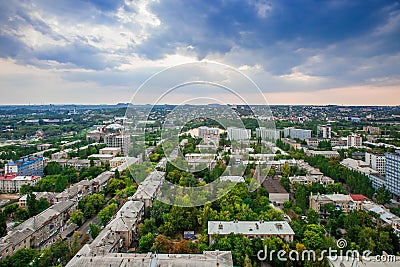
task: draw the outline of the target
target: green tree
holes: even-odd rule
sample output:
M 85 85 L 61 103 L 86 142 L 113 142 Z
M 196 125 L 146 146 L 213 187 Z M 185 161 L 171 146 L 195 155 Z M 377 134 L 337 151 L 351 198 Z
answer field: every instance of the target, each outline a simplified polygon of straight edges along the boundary
M 115 169 L 114 176 L 115 179 L 120 179 L 120 174 L 118 170 L 119 169 Z
M 44 168 L 44 174 L 47 175 L 56 175 L 61 174 L 62 170 L 62 167 L 56 162 L 49 162 Z
M 55 266 L 61 265 L 65 266 L 68 261 L 69 261 L 71 257 L 71 253 L 70 248 L 68 244 L 68 241 L 63 241 L 59 239 L 48 248 L 43 250 L 39 261 L 39 265 L 40 267 Z
M 101 225 L 106 225 L 114 215 L 118 207 L 119 206 L 115 203 L 114 203 L 109 204 L 109 205 L 99 212 L 98 217 L 100 221 Z
M 309 224 L 318 224 L 319 214 L 314 210 L 310 208 L 307 213 L 307 219 Z
M 151 233 L 147 233 L 146 235 L 142 236 L 141 237 L 139 241 L 138 250 L 140 252 L 148 252 L 150 251 L 155 239 L 155 234 Z
M 289 177 L 290 175 L 290 167 L 286 162 L 282 167 L 281 171 L 283 176 L 285 177 Z
M 84 213 L 79 209 L 78 209 L 73 213 L 72 213 L 70 217 L 70 221 L 78 225 L 79 226 L 81 225 L 84 220 Z
M 7 231 L 6 218 L 6 214 L 2 211 L 0 211 L 0 237 L 2 237 L 6 235 L 7 235 Z
M 48 208 L 49 208 L 50 204 L 45 198 L 40 198 L 37 202 L 37 209 L 38 213 L 40 213 Z
M 376 195 L 376 201 L 377 203 L 382 205 L 389 204 L 391 200 L 391 193 L 384 187 L 386 186 L 380 186 L 382 187 L 378 188 Z
M 25 195 L 33 191 L 33 189 L 30 185 L 26 184 L 22 184 L 24 185 L 21 185 L 20 189 L 20 193 L 21 195 Z
M 39 251 L 34 249 L 28 248 L 18 250 L 13 256 L 2 261 L 0 264 L 1 267 L 11 266 L 14 267 L 24 267 L 29 266 L 29 265 L 40 253 Z
M 27 197 L 27 201 L 26 201 L 28 212 L 29 217 L 30 217 L 34 216 L 38 214 L 38 210 L 36 197 L 33 193 L 29 193 Z
M 55 181 L 55 184 L 54 188 L 55 192 L 60 192 L 64 191 L 64 190 L 68 184 L 68 177 L 67 177 L 63 175 L 58 175 L 58 176 Z
M 18 221 L 24 221 L 29 218 L 29 215 L 27 210 L 23 208 L 19 207 L 18 207 L 16 211 L 14 213 L 14 218 Z
M 297 205 L 304 210 L 307 209 L 309 200 L 308 201 L 308 196 L 307 191 L 304 185 L 299 185 L 296 190 L 295 196 L 296 202 Z
M 91 224 L 89 225 L 90 229 L 90 234 L 93 239 L 95 239 L 97 237 L 101 230 L 99 226 L 95 224 Z

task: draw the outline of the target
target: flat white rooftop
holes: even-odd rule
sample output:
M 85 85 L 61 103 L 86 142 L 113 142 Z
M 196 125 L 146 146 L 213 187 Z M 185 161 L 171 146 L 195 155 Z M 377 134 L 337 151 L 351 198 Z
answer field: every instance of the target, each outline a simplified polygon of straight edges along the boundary
M 231 233 L 237 234 L 252 235 L 293 235 L 295 234 L 289 224 L 285 221 L 270 221 L 266 222 L 258 221 L 236 221 L 238 222 L 230 221 L 208 221 L 208 234 L 216 234 L 227 235 Z

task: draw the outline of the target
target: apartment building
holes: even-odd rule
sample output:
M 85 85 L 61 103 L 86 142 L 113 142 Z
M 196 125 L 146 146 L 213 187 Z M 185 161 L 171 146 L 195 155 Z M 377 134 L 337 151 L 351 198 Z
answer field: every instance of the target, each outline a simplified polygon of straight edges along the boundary
M 256 128 L 256 136 L 257 138 L 261 138 L 262 140 L 276 142 L 274 141 L 280 138 L 280 132 L 279 130 L 271 129 L 264 127 L 258 127 L 260 128 Z
M 19 193 L 21 186 L 26 184 L 27 185 L 33 186 L 42 178 L 39 176 L 27 176 L 16 175 L 16 173 L 8 173 L 4 176 L 0 176 L 0 192 L 5 193 Z
M 333 204 L 336 210 L 341 210 L 346 213 L 355 210 L 361 210 L 362 203 L 369 200 L 368 198 L 360 194 L 353 194 L 349 195 L 339 194 L 319 194 L 315 195 L 311 194 L 309 198 L 310 202 L 310 208 L 320 213 L 324 208 L 323 206 L 327 204 Z
M 251 130 L 249 129 L 233 127 L 229 127 L 227 128 L 228 138 L 231 140 L 243 141 L 248 140 L 251 138 Z
M 317 128 L 317 137 L 320 138 L 330 139 L 331 137 L 331 126 L 329 125 L 318 125 Z
M 287 127 L 289 128 L 284 128 L 284 137 L 289 137 L 293 139 L 297 139 L 304 140 L 307 138 L 311 138 L 312 136 L 312 130 L 309 130 L 297 129 L 293 127 Z
M 376 154 L 369 152 L 365 152 L 365 162 L 368 163 L 371 168 L 376 171 L 381 175 L 385 175 L 386 158 L 384 154 Z
M 362 137 L 359 135 L 349 135 L 347 138 L 347 145 L 349 148 L 352 147 L 361 147 L 362 145 Z
M 5 165 L 4 170 L 5 170 L 5 174 L 10 173 L 15 173 L 20 176 L 43 176 L 44 162 L 44 157 L 29 156 L 28 157 L 24 157 L 18 160 L 9 162 Z
M 278 237 L 287 242 L 292 242 L 294 238 L 294 232 L 287 221 L 271 221 L 265 222 L 267 221 L 208 221 L 208 231 L 210 246 L 214 243 L 215 239 L 215 235 L 226 236 L 232 233 L 235 234 L 242 234 L 246 237 L 250 239 L 257 238 L 263 239 L 273 237 Z
M 395 153 L 387 153 L 385 154 L 386 158 L 385 172 L 386 178 L 386 187 L 396 198 L 400 198 L 400 150 L 396 150 Z

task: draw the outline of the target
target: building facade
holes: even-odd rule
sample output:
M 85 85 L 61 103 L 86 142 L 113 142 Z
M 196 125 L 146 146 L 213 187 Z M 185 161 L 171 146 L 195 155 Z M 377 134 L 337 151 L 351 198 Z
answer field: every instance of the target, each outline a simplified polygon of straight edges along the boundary
M 385 165 L 386 173 L 386 189 L 390 191 L 396 198 L 400 198 L 400 150 L 396 150 L 396 152 L 394 153 L 387 153 L 385 154 L 386 158 L 386 167 Z
M 317 137 L 319 138 L 323 138 L 330 139 L 331 137 L 331 126 L 329 125 L 318 125 L 317 128 Z
M 4 176 L 0 177 L 0 192 L 7 193 L 19 193 L 21 186 L 26 184 L 27 185 L 33 186 L 42 178 L 39 176 L 18 176 L 14 173 L 9 173 Z
M 349 135 L 347 138 L 347 146 L 350 147 L 361 147 L 362 145 L 362 137 L 359 135 Z
M 44 159 L 42 157 L 28 156 L 15 161 L 8 162 L 5 166 L 5 174 L 10 173 L 15 173 L 20 176 L 43 176 L 44 163 Z
M 109 134 L 104 136 L 104 143 L 105 143 L 107 147 L 121 148 L 121 152 L 124 153 L 128 153 L 128 149 L 130 141 L 129 136 L 120 134 L 116 134 L 112 133 L 114 134 Z
M 289 128 L 284 128 L 284 137 L 289 137 L 293 139 L 297 139 L 304 140 L 307 138 L 311 138 L 312 136 L 312 130 L 309 130 L 297 129 L 293 127 L 287 127 Z
M 256 136 L 257 138 L 261 138 L 263 140 L 275 142 L 275 140 L 279 139 L 280 137 L 280 132 L 279 130 L 271 129 L 263 127 L 259 127 L 261 128 L 256 128 Z
M 368 152 L 366 152 L 365 155 L 365 162 L 368 163 L 371 168 L 376 171 L 381 175 L 385 175 L 385 172 L 386 158 L 384 154 L 375 154 Z
M 249 129 L 233 127 L 228 127 L 227 130 L 228 134 L 228 138 L 231 140 L 249 140 L 251 137 L 251 130 Z

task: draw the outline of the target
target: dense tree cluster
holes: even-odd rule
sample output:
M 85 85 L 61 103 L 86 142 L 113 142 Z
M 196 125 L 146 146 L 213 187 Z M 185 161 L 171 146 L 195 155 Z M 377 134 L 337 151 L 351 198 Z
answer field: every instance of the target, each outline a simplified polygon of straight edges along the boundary
M 37 267 L 60 266 L 65 266 L 72 257 L 73 253 L 70 246 L 67 241 L 63 241 L 60 239 L 53 243 L 50 247 L 42 249 L 41 251 L 29 248 L 19 250 L 12 256 L 2 260 L 0 263 L 0 267 L 7 267 L 11 266 L 16 267 L 20 267 L 33 266 Z
M 322 156 L 317 156 L 313 157 L 306 157 L 306 160 L 311 166 L 319 168 L 321 172 L 325 175 L 330 177 L 337 182 L 346 183 L 349 187 L 351 192 L 357 194 L 362 194 L 370 198 L 372 198 L 375 190 L 373 189 L 370 181 L 368 177 L 356 171 L 350 170 L 345 167 L 340 165 L 337 161 L 333 160 L 329 160 Z

